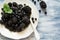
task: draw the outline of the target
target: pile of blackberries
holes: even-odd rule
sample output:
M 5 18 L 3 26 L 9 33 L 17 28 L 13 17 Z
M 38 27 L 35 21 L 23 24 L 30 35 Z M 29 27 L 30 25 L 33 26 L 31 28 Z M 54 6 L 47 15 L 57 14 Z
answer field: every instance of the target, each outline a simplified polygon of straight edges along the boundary
M 13 11 L 10 15 L 9 13 L 5 13 L 2 7 L 2 11 L 1 14 L 2 14 L 1 21 L 0 22 L 1 24 L 5 25 L 6 28 L 9 29 L 10 31 L 13 31 L 13 32 L 20 32 L 23 31 L 24 29 L 27 28 L 30 23 L 31 8 L 25 4 L 24 5 L 21 4 L 18 4 L 15 2 L 12 3 L 10 2 L 8 4 Z M 25 5 L 25 6 L 24 5 Z

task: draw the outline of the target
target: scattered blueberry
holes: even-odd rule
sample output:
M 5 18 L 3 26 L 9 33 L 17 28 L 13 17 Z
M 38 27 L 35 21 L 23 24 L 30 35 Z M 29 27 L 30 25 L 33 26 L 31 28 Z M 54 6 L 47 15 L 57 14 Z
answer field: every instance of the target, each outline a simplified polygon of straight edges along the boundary
M 37 18 L 34 19 L 37 21 Z
M 36 1 L 34 1 L 35 6 L 36 5 Z
M 26 4 L 23 5 L 26 6 Z
M 41 13 L 41 10 L 39 10 L 39 13 Z
M 33 20 L 34 20 L 33 16 L 32 19 Z
M 45 12 L 45 15 L 47 15 L 47 12 Z
M 40 1 L 38 0 L 37 0 L 38 2 Z
M 34 23 L 35 23 L 34 19 L 33 22 Z

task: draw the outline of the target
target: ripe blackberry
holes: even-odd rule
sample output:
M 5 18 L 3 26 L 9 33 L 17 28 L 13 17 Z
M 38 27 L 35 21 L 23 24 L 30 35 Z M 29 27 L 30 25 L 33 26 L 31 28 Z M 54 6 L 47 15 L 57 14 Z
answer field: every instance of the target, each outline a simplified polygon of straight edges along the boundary
M 46 9 L 47 7 L 46 3 L 43 1 L 41 1 L 40 4 L 41 8 Z

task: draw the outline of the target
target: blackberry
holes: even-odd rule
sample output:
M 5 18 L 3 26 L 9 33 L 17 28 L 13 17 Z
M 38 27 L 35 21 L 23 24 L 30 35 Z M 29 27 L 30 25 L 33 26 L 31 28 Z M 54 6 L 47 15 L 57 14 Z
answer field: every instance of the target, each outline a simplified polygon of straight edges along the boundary
M 46 3 L 43 1 L 41 1 L 40 4 L 41 8 L 46 9 L 47 7 Z
M 18 6 L 16 2 L 13 2 L 13 7 L 17 7 Z
M 7 4 L 11 7 L 12 7 L 12 3 L 10 2 Z
M 19 4 L 18 7 L 18 9 L 22 9 L 23 5 L 21 4 Z
M 28 6 L 23 7 L 22 10 L 27 14 L 25 15 L 30 16 L 31 12 L 31 8 Z
M 26 4 L 23 5 L 26 6 Z

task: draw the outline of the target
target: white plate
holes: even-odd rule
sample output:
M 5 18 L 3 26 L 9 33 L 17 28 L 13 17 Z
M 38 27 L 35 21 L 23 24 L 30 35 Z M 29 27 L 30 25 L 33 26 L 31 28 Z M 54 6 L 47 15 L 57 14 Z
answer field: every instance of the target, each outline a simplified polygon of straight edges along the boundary
M 30 34 L 31 36 L 31 34 L 33 31 L 31 24 L 23 31 L 18 33 L 16 32 L 11 32 L 7 29 L 4 27 L 5 26 L 0 24 L 0 32 L 3 36 L 14 39 L 20 39 L 28 37 Z M 0 20 L 1 18 L 1 8 L 2 8 L 4 3 L 13 2 L 17 2 L 19 4 L 25 4 L 29 5 L 32 9 L 32 13 L 31 17 L 37 18 L 37 20 L 34 24 L 34 27 L 37 27 L 39 15 L 38 11 L 34 5 L 33 3 L 28 0 L 5 0 L 4 2 L 0 4 Z

